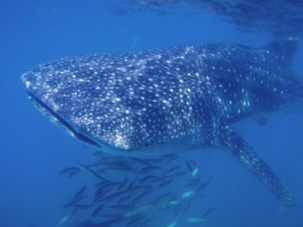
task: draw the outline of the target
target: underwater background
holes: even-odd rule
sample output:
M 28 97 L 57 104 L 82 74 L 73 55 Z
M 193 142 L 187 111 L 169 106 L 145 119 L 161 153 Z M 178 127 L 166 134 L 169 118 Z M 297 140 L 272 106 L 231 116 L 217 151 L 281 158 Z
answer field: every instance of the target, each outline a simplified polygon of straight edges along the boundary
M 302 38 L 301 30 L 303 26 L 302 16 L 303 6 L 295 1 L 280 1 L 280 9 L 275 1 L 267 1 L 263 8 L 249 8 L 246 14 L 223 14 L 225 8 L 200 5 L 201 1 L 174 1 L 113 1 L 99 0 L 83 1 L 79 0 L 53 1 L 8 1 L 0 0 L 0 100 L 1 104 L 0 119 L 1 123 L 0 190 L 0 226 L 7 227 L 23 226 L 36 227 L 42 226 L 47 227 L 57 226 L 69 211 L 63 208 L 83 185 L 94 185 L 97 181 L 91 176 L 82 172 L 70 179 L 57 173 L 64 168 L 81 164 L 90 164 L 95 161 L 94 150 L 85 146 L 56 127 L 37 111 L 27 99 L 26 90 L 20 76 L 29 69 L 38 64 L 63 57 L 99 53 L 117 53 L 186 45 L 197 45 L 205 43 L 237 43 L 255 47 L 262 47 L 278 36 L 294 35 Z M 266 115 L 266 123 L 261 124 L 253 116 L 236 124 L 237 128 L 287 185 L 297 199 L 298 205 L 293 208 L 286 207 L 266 188 L 259 182 L 239 163 L 221 150 L 210 149 L 191 151 L 180 155 L 182 160 L 195 160 L 199 174 L 203 182 L 211 181 L 203 190 L 203 195 L 198 204 L 193 204 L 190 212 L 184 213 L 184 219 L 192 215 L 201 217 L 205 211 L 212 210 L 204 222 L 173 225 L 175 219 L 171 216 L 159 218 L 156 226 L 208 226 L 212 227 L 229 226 L 276 226 L 289 226 L 298 227 L 303 226 L 303 104 L 289 105 L 280 111 Z M 289 10 L 287 14 L 280 13 L 281 23 L 274 18 L 270 23 L 265 13 L 256 20 L 248 15 L 249 10 L 264 10 L 270 14 L 271 10 Z M 84 209 L 60 225 L 65 226 L 76 226 L 92 216 Z M 293 61 L 292 70 L 302 76 L 303 43 L 301 42 Z M 86 202 L 94 195 L 92 190 L 87 192 Z M 165 168 L 168 163 L 162 163 L 160 168 Z M 113 226 L 126 226 L 120 222 Z M 224 5 L 225 1 L 216 1 Z M 155 192 L 161 194 L 161 188 Z M 150 223 L 145 226 L 154 226 Z

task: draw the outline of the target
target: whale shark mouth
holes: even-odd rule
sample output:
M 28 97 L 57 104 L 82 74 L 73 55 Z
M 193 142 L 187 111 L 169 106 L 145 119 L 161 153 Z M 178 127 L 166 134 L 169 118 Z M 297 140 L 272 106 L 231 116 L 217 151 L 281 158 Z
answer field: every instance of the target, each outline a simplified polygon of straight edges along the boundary
M 27 92 L 30 101 L 32 101 L 37 109 L 44 115 L 61 128 L 69 134 L 74 137 L 75 137 L 86 144 L 87 144 L 95 148 L 99 148 L 99 150 L 102 146 L 93 139 L 83 133 L 72 126 L 69 122 L 65 120 L 58 114 L 41 100 L 31 92 Z

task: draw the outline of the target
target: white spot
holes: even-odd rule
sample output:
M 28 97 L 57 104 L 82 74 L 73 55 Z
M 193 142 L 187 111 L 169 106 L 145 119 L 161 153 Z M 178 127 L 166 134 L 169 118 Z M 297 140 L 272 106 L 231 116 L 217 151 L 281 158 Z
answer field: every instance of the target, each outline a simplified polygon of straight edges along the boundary
M 25 84 L 27 88 L 29 88 L 31 84 L 29 81 L 26 81 Z

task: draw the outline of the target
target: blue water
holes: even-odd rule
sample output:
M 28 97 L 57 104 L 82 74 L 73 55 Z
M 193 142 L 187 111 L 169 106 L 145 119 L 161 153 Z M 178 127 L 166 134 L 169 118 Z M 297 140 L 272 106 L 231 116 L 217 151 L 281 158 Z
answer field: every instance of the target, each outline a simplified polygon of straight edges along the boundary
M 171 6 L 164 14 L 153 10 L 125 12 L 109 1 L 1 1 L 0 3 L 0 60 L 1 146 L 0 169 L 0 226 L 7 227 L 27 226 L 36 227 L 48 227 L 57 226 L 61 218 L 68 212 L 60 208 L 70 200 L 78 189 L 85 184 L 92 184 L 92 179 L 83 174 L 73 179 L 68 179 L 57 174 L 63 168 L 81 163 L 89 163 L 93 161 L 93 151 L 59 130 L 37 111 L 27 99 L 25 88 L 20 78 L 21 74 L 37 64 L 67 56 L 107 52 L 124 52 L 156 48 L 163 48 L 177 45 L 196 44 L 215 42 L 228 42 L 239 43 L 255 47 L 260 47 L 273 39 L 268 33 L 242 33 L 213 14 L 199 10 L 193 6 L 183 5 Z M 262 185 L 241 165 L 231 157 L 219 150 L 207 150 L 191 152 L 185 155 L 199 162 L 199 170 L 202 177 L 214 179 L 205 190 L 206 197 L 204 207 L 217 207 L 203 226 L 219 227 L 224 226 L 240 227 L 245 226 L 289 226 L 298 227 L 303 226 L 302 208 L 303 200 L 303 106 L 290 105 L 283 111 L 268 115 L 268 123 L 262 127 L 252 118 L 239 122 L 236 126 L 255 149 L 279 175 L 295 195 L 299 205 L 294 208 L 286 207 Z M 303 76 L 302 62 L 303 56 L 303 45 L 301 42 L 292 66 L 294 71 Z M 72 225 L 77 220 L 72 220 L 66 226 Z M 166 227 L 170 222 L 162 224 Z M 198 224 L 188 226 L 202 226 Z

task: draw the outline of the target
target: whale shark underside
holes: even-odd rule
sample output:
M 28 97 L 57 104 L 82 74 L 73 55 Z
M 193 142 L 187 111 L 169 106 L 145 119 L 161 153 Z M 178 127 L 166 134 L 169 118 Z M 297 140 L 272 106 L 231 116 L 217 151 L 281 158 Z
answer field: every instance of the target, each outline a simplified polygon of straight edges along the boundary
M 173 153 L 200 148 L 214 147 L 227 151 L 245 166 L 281 200 L 287 205 L 294 206 L 296 202 L 291 193 L 272 170 L 260 157 L 231 124 L 253 114 L 277 110 L 283 103 L 298 101 L 303 98 L 303 84 L 300 78 L 292 73 L 290 67 L 293 55 L 297 47 L 298 41 L 293 39 L 275 41 L 260 49 L 234 44 L 208 44 L 197 46 L 176 47 L 142 52 L 121 54 L 103 54 L 66 58 L 40 65 L 23 75 L 22 78 L 27 88 L 29 97 L 40 110 L 76 138 L 103 151 L 117 154 L 132 155 Z

